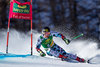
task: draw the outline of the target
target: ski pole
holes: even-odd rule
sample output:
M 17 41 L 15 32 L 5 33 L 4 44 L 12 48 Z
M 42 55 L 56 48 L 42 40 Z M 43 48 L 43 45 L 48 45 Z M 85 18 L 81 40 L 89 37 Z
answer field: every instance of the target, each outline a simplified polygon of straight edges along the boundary
M 80 37 L 84 35 L 83 33 L 71 39 L 71 41 Z

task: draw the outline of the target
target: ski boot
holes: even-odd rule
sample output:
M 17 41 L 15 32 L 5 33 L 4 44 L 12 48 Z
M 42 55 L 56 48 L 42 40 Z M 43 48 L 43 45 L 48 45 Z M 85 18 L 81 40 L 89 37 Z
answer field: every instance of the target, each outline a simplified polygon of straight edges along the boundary
M 86 63 L 86 60 L 82 58 L 77 57 L 76 60 L 79 62 Z

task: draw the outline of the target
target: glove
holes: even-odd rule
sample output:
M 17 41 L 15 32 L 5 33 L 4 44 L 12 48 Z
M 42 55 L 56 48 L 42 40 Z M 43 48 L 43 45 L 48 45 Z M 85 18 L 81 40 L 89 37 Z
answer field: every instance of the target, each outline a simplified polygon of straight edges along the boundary
M 67 45 L 70 43 L 70 40 L 65 38 L 64 40 Z
M 47 55 L 43 52 L 41 50 L 40 52 L 40 56 L 44 57 L 45 56 Z
M 41 54 L 39 55 L 43 57 L 47 55 L 41 50 L 37 51 Z

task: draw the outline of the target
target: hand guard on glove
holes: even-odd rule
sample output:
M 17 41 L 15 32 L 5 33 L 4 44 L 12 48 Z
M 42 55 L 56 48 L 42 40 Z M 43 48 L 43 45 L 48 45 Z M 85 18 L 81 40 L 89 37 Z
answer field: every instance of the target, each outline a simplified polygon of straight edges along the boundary
M 43 57 L 47 55 L 41 50 L 37 50 L 37 51 L 41 54 L 39 55 Z
M 70 43 L 70 40 L 65 38 L 64 40 L 67 45 Z
M 40 51 L 40 56 L 44 57 L 45 56 L 47 55 L 42 51 Z

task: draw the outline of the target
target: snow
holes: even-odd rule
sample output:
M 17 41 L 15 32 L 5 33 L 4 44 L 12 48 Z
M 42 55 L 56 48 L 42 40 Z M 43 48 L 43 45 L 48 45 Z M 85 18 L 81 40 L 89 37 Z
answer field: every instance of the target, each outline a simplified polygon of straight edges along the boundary
M 81 57 L 87 59 L 93 57 L 94 57 L 92 61 L 93 62 L 92 64 L 84 63 L 78 63 L 70 62 L 62 61 L 59 59 L 52 57 L 46 56 L 46 58 L 42 57 L 39 57 L 37 51 L 36 53 L 35 47 L 37 40 L 37 39 L 40 35 L 40 34 L 33 30 L 33 56 L 23 57 L 12 57 L 4 58 L 0 58 L 0 67 L 100 67 L 100 50 L 97 49 L 97 43 L 95 42 L 91 42 L 87 40 L 88 41 L 82 41 L 80 40 L 71 42 L 69 45 L 67 45 L 64 43 L 63 42 L 60 38 L 54 38 L 54 41 L 58 44 L 68 52 L 71 53 L 76 54 Z M 25 34 L 21 32 L 17 32 L 19 31 L 13 30 L 11 28 L 10 32 L 9 45 L 9 53 L 16 54 L 30 54 L 31 52 L 30 46 L 31 48 L 30 32 L 29 32 L 26 34 Z M 7 32 L 2 30 L 1 32 L 0 30 L 0 52 L 1 52 L 5 53 L 6 47 L 6 42 Z

